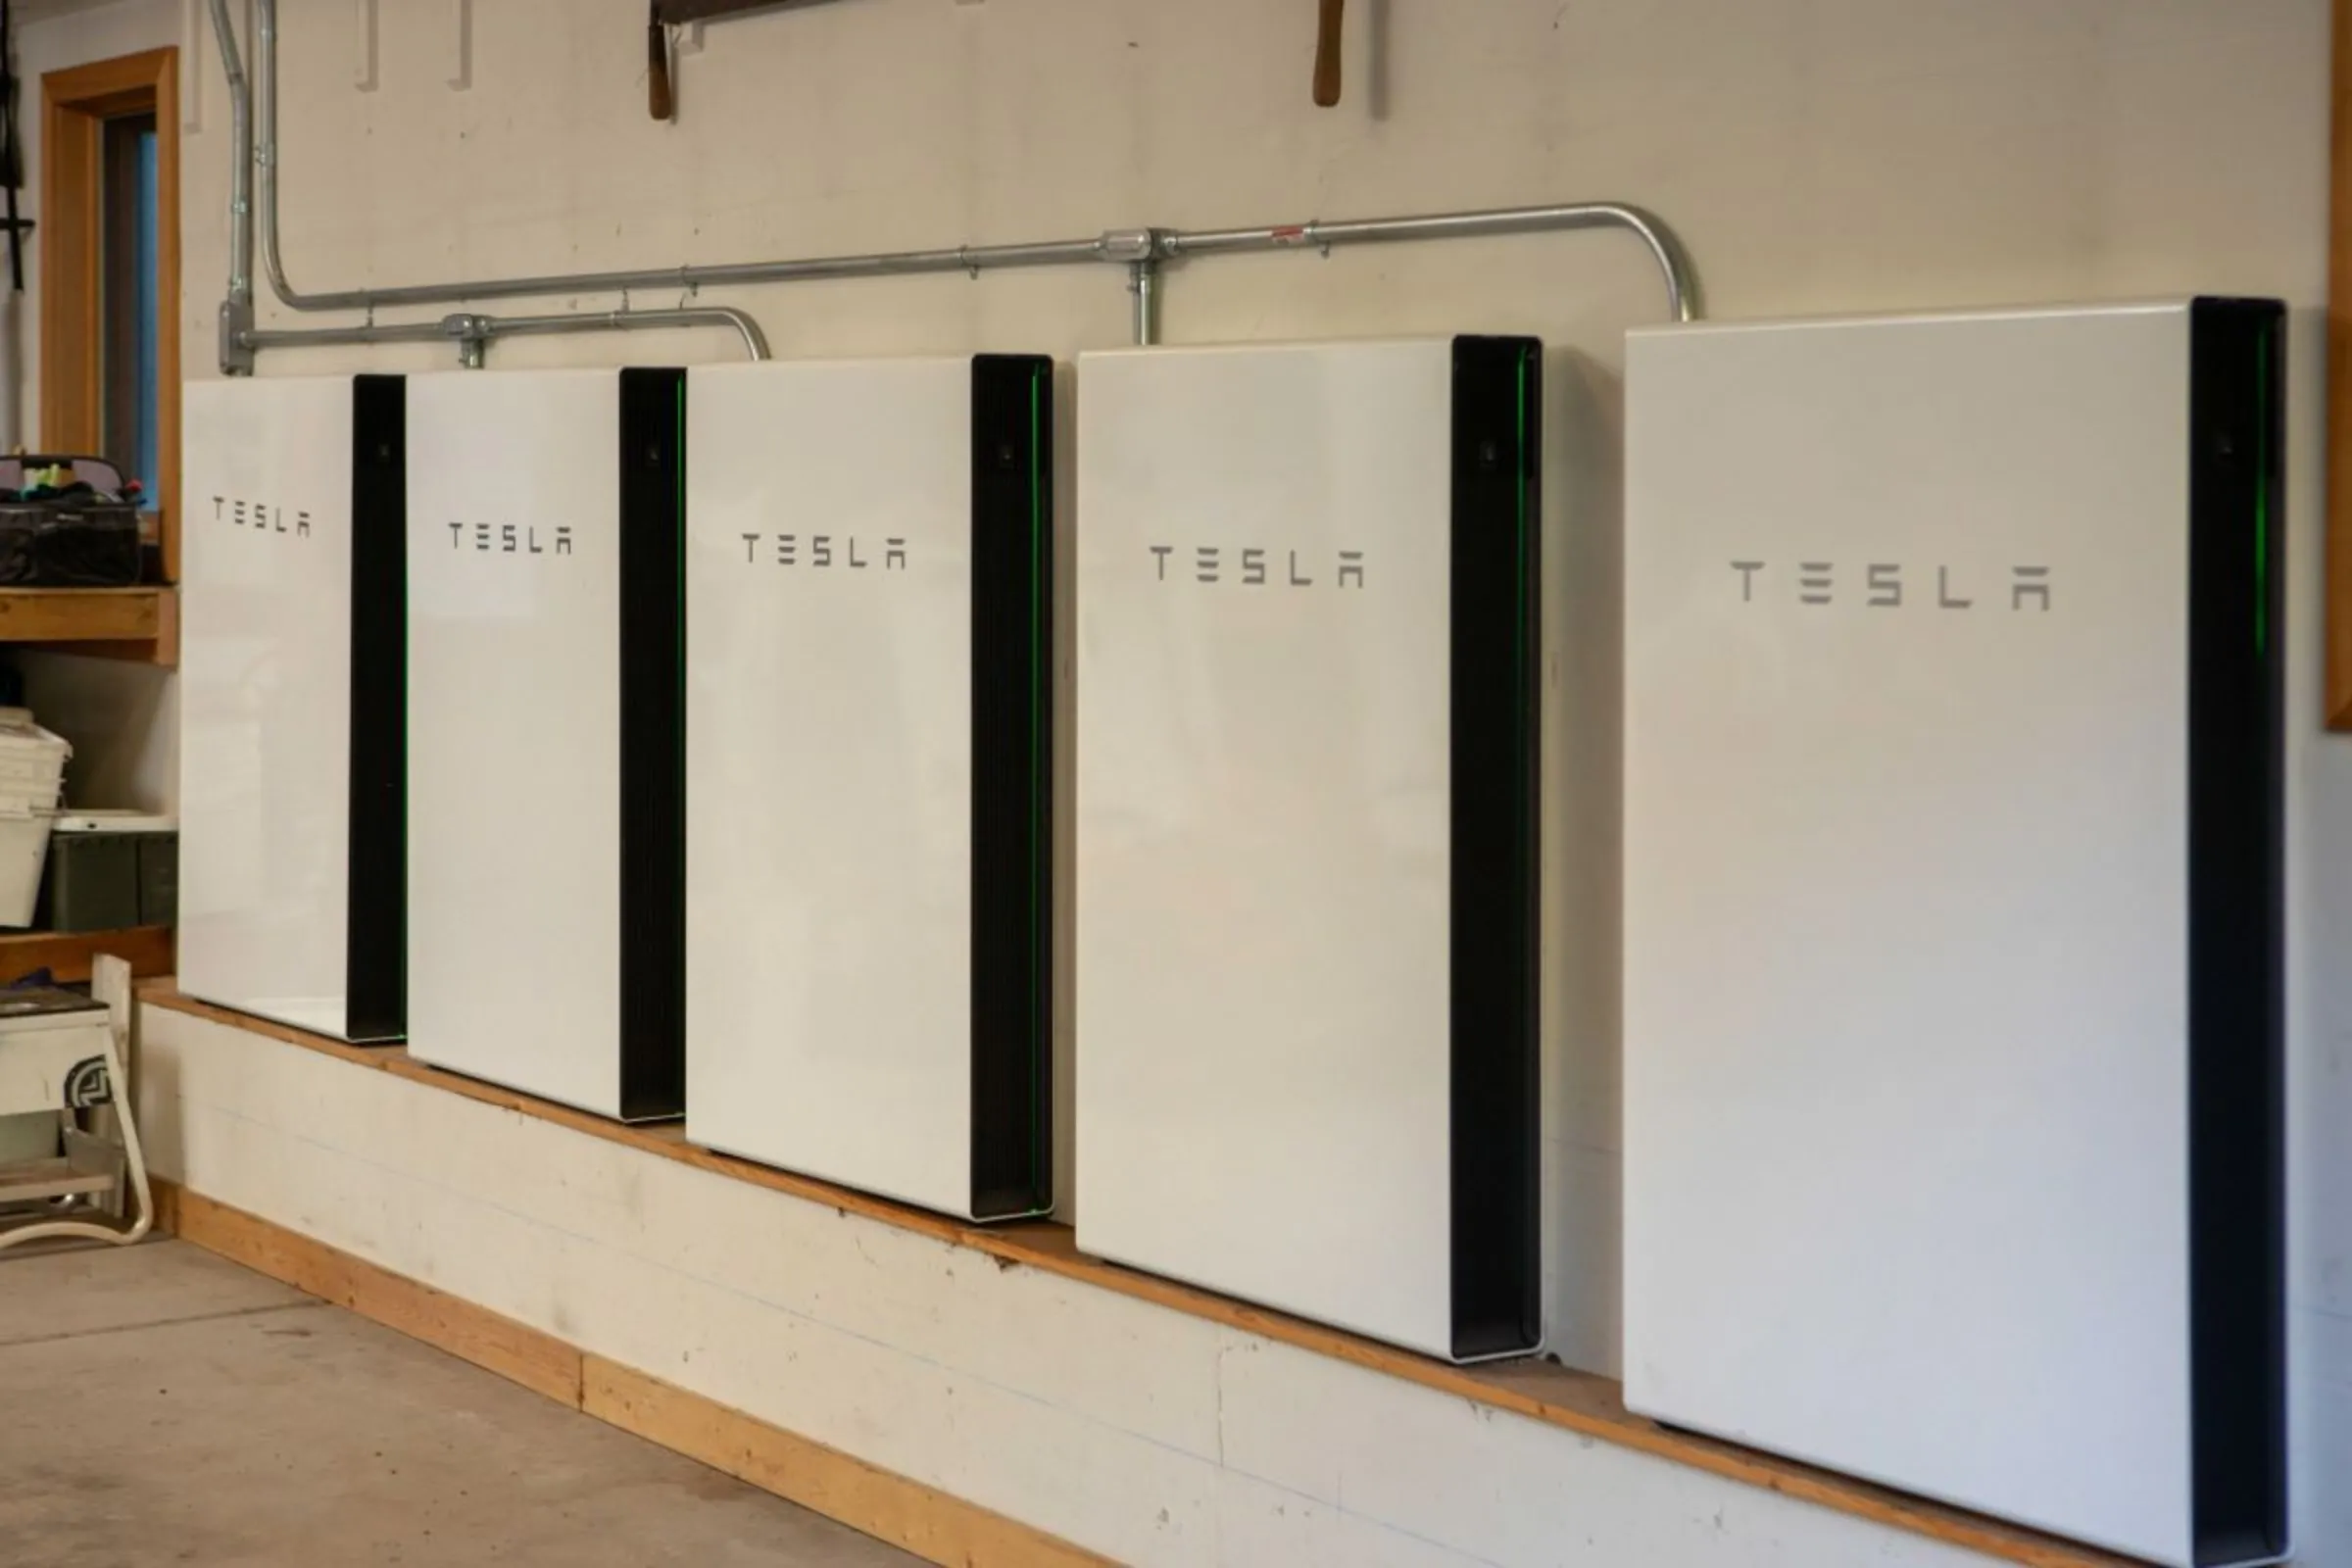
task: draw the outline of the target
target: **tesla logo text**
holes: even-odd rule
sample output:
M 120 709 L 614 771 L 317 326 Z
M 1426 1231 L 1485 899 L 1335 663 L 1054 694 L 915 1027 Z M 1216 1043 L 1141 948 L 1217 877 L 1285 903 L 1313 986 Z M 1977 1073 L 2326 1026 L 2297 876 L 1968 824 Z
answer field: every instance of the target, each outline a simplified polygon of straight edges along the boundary
M 878 564 L 883 570 L 905 570 L 907 565 L 906 539 L 900 537 L 884 538 L 878 559 L 871 541 L 853 536 L 744 533 L 740 536 L 745 545 L 745 561 L 752 564 L 764 556 L 780 566 L 806 565 L 814 568 L 843 567 L 861 570 Z M 772 544 L 762 548 L 762 540 L 772 540 Z
M 1200 584 L 1275 585 L 1305 589 L 1319 584 L 1359 590 L 1365 586 L 1365 559 L 1362 551 L 1341 550 L 1333 558 L 1295 550 L 1273 553 L 1258 547 L 1197 546 L 1186 549 L 1170 545 L 1148 546 L 1155 562 L 1156 581 L 1188 579 Z
M 471 549 L 477 553 L 572 555 L 572 529 L 567 525 L 556 525 L 551 535 L 543 535 L 536 525 L 493 525 L 485 522 L 467 523 L 454 521 L 448 524 L 454 550 Z
M 311 513 L 298 509 L 290 514 L 281 506 L 216 495 L 212 498 L 217 521 L 224 521 L 234 526 L 252 528 L 259 531 L 307 537 L 311 534 Z
M 1799 604 L 1817 607 L 1844 603 L 1875 609 L 1932 608 L 1946 611 L 1975 610 L 1984 596 L 1985 608 L 1999 608 L 2004 584 L 2008 611 L 2049 611 L 2052 600 L 2051 569 L 2045 565 L 2012 565 L 2004 579 L 1942 565 L 1930 568 L 1884 563 L 1854 565 L 1819 561 L 1797 563 L 1792 569 L 1754 560 L 1730 562 L 1744 603 L 1791 593 Z

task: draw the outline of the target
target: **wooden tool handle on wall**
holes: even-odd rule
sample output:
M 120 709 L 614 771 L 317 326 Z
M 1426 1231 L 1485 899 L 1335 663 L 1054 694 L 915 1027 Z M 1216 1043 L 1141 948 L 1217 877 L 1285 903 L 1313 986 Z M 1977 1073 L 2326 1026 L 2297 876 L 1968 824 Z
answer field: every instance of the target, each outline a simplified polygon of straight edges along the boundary
M 672 119 L 674 109 L 670 76 L 666 30 L 657 9 L 648 24 L 649 112 L 654 120 L 665 122 Z
M 1316 105 L 1327 108 L 1339 104 L 1342 92 L 1342 46 L 1345 0 L 1319 0 L 1319 20 L 1313 82 L 1313 100 Z

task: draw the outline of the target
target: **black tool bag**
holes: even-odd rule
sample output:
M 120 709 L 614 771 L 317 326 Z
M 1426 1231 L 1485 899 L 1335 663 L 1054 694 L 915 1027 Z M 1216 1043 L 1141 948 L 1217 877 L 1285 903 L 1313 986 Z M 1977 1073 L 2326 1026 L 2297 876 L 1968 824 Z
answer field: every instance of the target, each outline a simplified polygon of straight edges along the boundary
M 0 457 L 0 587 L 128 587 L 140 581 L 142 556 L 139 513 L 134 499 L 124 499 L 122 478 L 112 464 L 89 457 Z

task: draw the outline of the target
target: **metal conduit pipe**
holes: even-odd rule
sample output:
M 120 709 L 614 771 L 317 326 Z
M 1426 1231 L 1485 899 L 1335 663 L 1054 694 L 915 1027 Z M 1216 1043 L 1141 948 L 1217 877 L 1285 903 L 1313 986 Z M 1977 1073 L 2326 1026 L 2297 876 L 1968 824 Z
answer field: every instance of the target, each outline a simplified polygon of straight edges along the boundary
M 235 352 L 239 336 L 252 327 L 254 220 L 251 190 L 255 157 L 250 92 L 226 0 L 210 0 L 210 11 L 227 83 L 231 114 L 230 230 L 228 290 L 220 312 L 220 352 L 224 368 L 241 357 Z
M 228 297 L 231 302 L 249 303 L 252 297 L 252 253 L 254 237 L 251 191 L 254 158 L 254 141 L 251 118 L 251 94 L 228 11 L 228 0 L 210 0 L 210 10 L 227 83 L 231 107 L 230 239 Z
M 239 345 L 250 351 L 347 345 L 375 345 L 417 341 L 444 342 L 453 336 L 440 320 L 419 322 L 385 325 L 372 324 L 297 329 L 253 328 L 240 333 Z
M 1159 342 L 1158 300 L 1162 265 L 1154 258 L 1129 263 L 1130 290 L 1133 296 L 1133 341 L 1140 346 L 1151 346 Z
M 1045 245 L 1013 245 L 833 257 L 817 259 L 505 278 L 280 297 L 298 311 L 368 309 L 479 299 L 677 288 L 690 292 L 706 285 L 787 282 L 921 273 L 977 272 L 985 269 L 1061 264 L 1100 260 L 1097 240 Z
M 501 317 L 463 313 L 428 321 L 292 329 L 250 329 L 242 334 L 242 345 L 251 350 L 418 342 L 455 342 L 472 363 L 478 363 L 478 347 L 504 337 L 596 331 L 621 331 L 662 328 L 726 327 L 743 339 L 749 359 L 763 360 L 769 357 L 768 343 L 757 321 L 739 309 L 712 306 L 617 312 Z
M 289 287 L 281 261 L 276 198 L 278 158 L 276 116 L 278 76 L 276 49 L 276 7 L 273 0 L 257 0 L 251 10 L 254 31 L 254 83 L 249 89 L 258 139 L 251 152 L 257 167 L 262 261 L 273 293 L 281 303 L 298 310 L 307 308 Z M 226 32 L 220 9 L 225 0 L 214 0 L 216 34 Z M 232 82 L 229 90 L 233 98 L 239 88 Z
M 870 277 L 1098 263 L 1127 265 L 1135 300 L 1134 332 L 1139 344 L 1157 341 L 1163 262 L 1247 251 L 1328 250 L 1335 245 L 1463 238 L 1607 227 L 1627 228 L 1644 243 L 1663 275 L 1669 313 L 1677 320 L 1692 319 L 1698 312 L 1697 290 L 1688 259 L 1665 223 L 1640 207 L 1619 203 L 1581 203 L 1221 230 L 1112 229 L 1093 238 L 744 263 L 507 277 L 312 293 L 297 291 L 286 277 L 278 227 L 276 94 L 276 0 L 254 0 L 256 26 L 252 86 L 231 75 L 232 103 L 251 93 L 257 129 L 258 227 L 263 270 L 279 301 L 297 312 L 370 311 L 381 308 L 558 294 Z M 223 0 L 213 0 L 214 23 L 226 60 L 234 55 Z M 589 330 L 590 317 L 577 325 L 545 330 Z
M 731 307 L 701 306 L 613 312 L 504 317 L 452 317 L 447 321 L 478 322 L 484 329 L 478 335 L 486 340 L 513 336 L 556 334 L 588 331 L 622 331 L 671 327 L 724 326 L 738 332 L 751 360 L 767 360 L 771 353 L 760 325 L 745 312 Z
M 1300 224 L 1240 229 L 1159 232 L 1156 253 L 1171 259 L 1251 251 L 1304 249 L 1325 251 L 1337 245 L 1480 237 L 1614 226 L 1631 230 L 1646 244 L 1664 278 L 1670 315 L 1677 320 L 1691 320 L 1699 308 L 1691 269 L 1677 239 L 1661 220 L 1642 208 L 1620 203 L 1580 203 L 1343 221 L 1311 220 Z

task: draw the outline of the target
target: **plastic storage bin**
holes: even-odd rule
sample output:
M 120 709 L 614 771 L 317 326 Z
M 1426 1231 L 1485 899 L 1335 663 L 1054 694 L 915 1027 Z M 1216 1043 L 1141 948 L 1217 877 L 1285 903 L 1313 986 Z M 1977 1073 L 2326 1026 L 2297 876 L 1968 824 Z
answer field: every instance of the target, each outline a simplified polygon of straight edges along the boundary
M 33 924 L 53 815 L 52 811 L 0 804 L 0 926 L 25 928 Z
M 134 926 L 173 923 L 176 911 L 177 837 L 175 817 L 128 810 L 68 812 L 54 819 L 37 920 L 43 929 L 65 932 L 115 930 Z
M 25 709 L 0 709 L 0 926 L 25 927 L 33 923 L 52 822 L 61 794 L 63 771 L 72 750 L 68 742 L 36 725 Z

